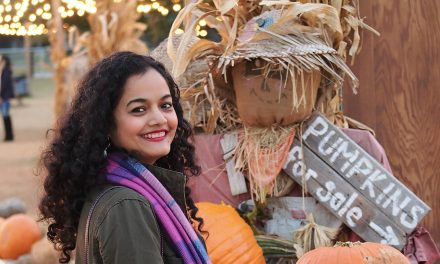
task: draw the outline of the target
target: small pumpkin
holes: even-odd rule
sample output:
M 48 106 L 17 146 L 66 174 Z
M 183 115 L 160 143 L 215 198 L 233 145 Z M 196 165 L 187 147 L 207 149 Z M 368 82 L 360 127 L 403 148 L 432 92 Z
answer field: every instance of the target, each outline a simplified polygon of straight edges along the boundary
M 24 214 L 15 214 L 6 219 L 0 226 L 0 258 L 7 259 L 16 259 L 20 256 L 31 251 L 32 245 L 41 238 L 41 234 L 40 229 L 36 221 L 30 217 Z
M 387 264 L 391 263 L 396 264 L 409 264 L 408 259 L 403 254 L 393 247 L 384 244 L 369 242 L 362 243 L 360 242 L 337 242 L 335 246 L 331 247 L 320 247 L 306 253 L 298 260 L 297 264 L 318 264 L 322 263 L 329 264 L 366 264 L 364 263 L 373 264 Z
M 196 204 L 199 210 L 197 216 L 202 217 L 204 221 L 203 230 L 209 232 L 209 236 L 205 235 L 204 236 L 210 258 L 213 264 L 234 264 L 239 263 L 256 264 L 265 263 L 262 250 L 256 240 L 250 227 L 231 206 L 220 204 L 216 204 L 205 202 L 201 202 Z

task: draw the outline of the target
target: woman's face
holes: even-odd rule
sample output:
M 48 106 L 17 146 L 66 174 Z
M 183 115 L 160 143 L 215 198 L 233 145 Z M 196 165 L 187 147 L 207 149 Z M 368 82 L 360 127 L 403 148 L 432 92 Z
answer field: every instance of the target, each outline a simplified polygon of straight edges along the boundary
M 115 122 L 116 126 L 110 134 L 111 141 L 115 146 L 123 148 L 130 152 L 133 152 L 143 162 L 149 164 L 153 164 L 160 158 L 168 154 L 177 129 L 178 121 L 176 113 L 174 109 L 169 87 L 166 81 L 162 75 L 154 69 L 149 69 L 146 73 L 130 77 L 125 84 L 123 94 L 114 112 Z

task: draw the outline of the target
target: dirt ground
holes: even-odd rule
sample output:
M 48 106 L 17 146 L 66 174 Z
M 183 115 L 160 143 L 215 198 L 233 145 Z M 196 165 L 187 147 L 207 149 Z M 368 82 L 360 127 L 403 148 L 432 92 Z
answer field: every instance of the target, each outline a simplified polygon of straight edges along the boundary
M 39 160 L 39 156 L 45 143 L 46 132 L 50 127 L 53 121 L 53 98 L 52 94 L 46 86 L 45 88 L 32 90 L 32 97 L 27 97 L 22 99 L 22 105 L 19 105 L 17 100 L 12 100 L 11 115 L 15 136 L 14 142 L 3 142 L 4 133 L 3 124 L 0 125 L 0 132 L 1 136 L 0 141 L 0 203 L 6 199 L 16 197 L 24 201 L 27 207 L 27 213 L 36 219 L 38 215 L 37 207 L 39 198 L 42 192 L 41 181 L 42 183 L 42 176 L 36 176 Z

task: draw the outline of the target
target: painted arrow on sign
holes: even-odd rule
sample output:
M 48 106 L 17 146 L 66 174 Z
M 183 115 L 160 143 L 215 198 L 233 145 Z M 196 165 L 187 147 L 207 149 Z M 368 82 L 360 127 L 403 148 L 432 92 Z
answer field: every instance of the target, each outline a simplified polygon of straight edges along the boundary
M 385 230 L 383 229 L 378 225 L 372 221 L 369 224 L 370 227 L 374 230 L 383 238 L 385 238 L 380 242 L 383 243 L 384 243 L 392 245 L 398 245 L 400 244 L 398 239 L 392 227 L 390 226 L 386 226 Z

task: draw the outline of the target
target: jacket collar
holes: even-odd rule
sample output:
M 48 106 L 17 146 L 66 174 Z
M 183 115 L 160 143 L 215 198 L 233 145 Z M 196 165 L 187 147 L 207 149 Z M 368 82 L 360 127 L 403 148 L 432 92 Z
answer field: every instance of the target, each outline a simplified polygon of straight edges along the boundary
M 185 185 L 186 187 L 186 176 L 182 173 L 166 169 L 157 166 L 151 165 L 144 165 L 163 185 L 175 200 L 180 207 L 186 216 L 187 209 L 186 206 Z

